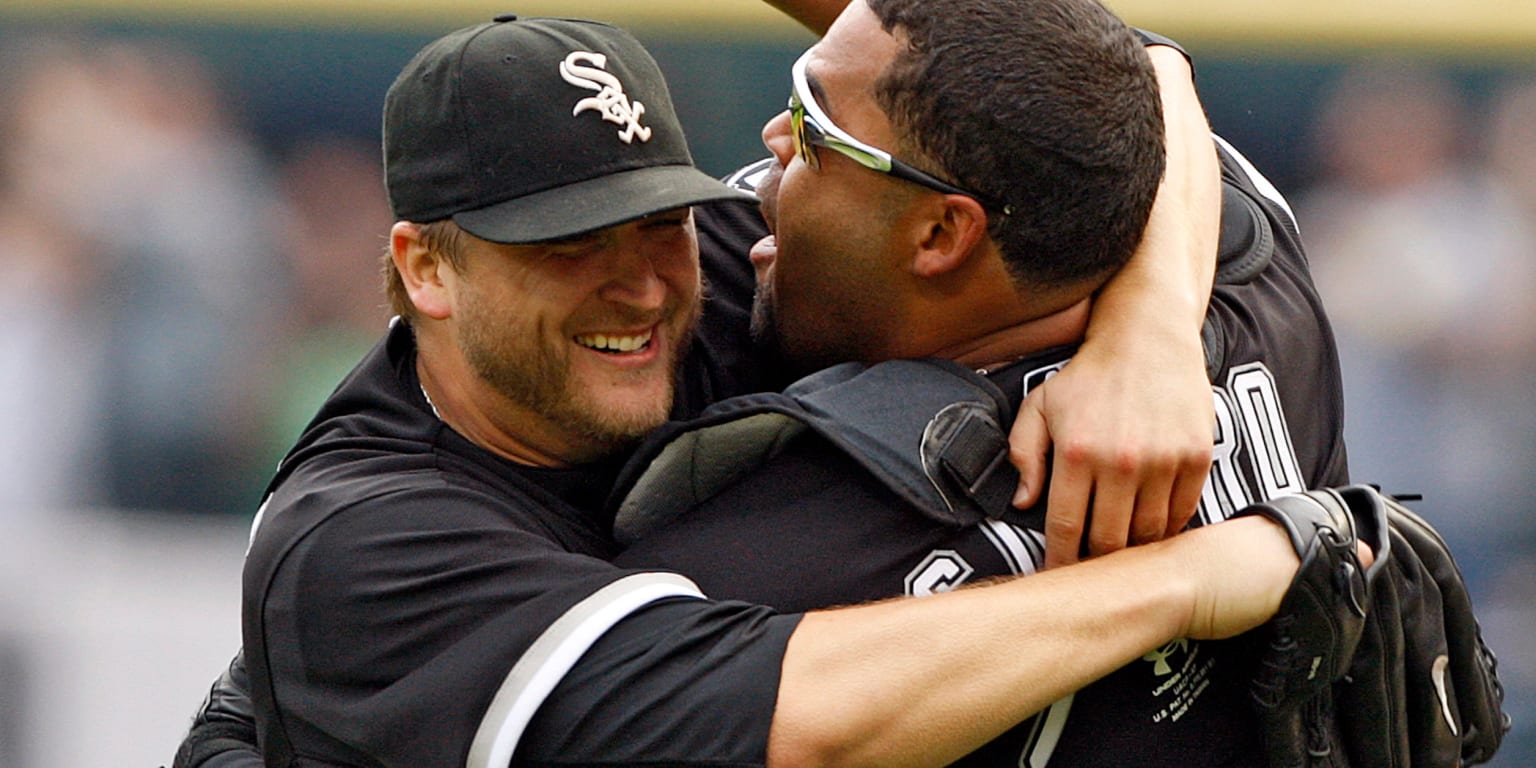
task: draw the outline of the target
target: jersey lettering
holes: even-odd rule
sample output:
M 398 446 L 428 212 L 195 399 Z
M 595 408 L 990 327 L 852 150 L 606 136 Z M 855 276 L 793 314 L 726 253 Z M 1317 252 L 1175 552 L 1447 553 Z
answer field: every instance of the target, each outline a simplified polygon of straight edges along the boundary
M 1224 387 L 1215 389 L 1216 429 L 1211 472 L 1201 498 L 1198 515 L 1203 524 L 1227 519 L 1238 509 L 1256 501 L 1305 490 L 1305 484 L 1289 433 L 1273 375 L 1261 361 L 1231 368 Z M 1252 482 L 1245 478 L 1239 458 L 1247 455 L 1246 464 L 1252 474 Z
M 909 596 L 924 596 L 952 590 L 962 584 L 974 572 L 974 568 L 963 557 L 953 550 L 936 550 L 928 554 L 926 558 L 905 577 L 904 584 L 905 593 Z
M 1044 562 L 1044 538 L 1041 533 L 999 520 L 986 520 L 979 524 L 980 530 L 992 544 L 1003 558 L 1011 574 L 1018 575 L 1035 573 Z
M 1026 394 L 1047 381 L 1063 369 L 1070 359 L 1027 372 L 1025 376 L 1023 386 Z
M 1036 716 L 1031 732 L 1019 757 L 1018 768 L 1046 768 L 1066 725 L 1066 721 L 1073 702 L 1074 694 L 1069 694 L 1055 702 L 1044 712 Z
M 1229 517 L 1238 509 L 1247 504 L 1252 495 L 1237 462 L 1237 456 L 1242 444 L 1235 409 L 1224 391 L 1219 388 L 1213 388 L 1215 427 L 1211 470 L 1199 501 L 1198 515 L 1203 524 L 1218 522 Z
M 1241 420 L 1243 431 L 1252 451 L 1252 464 L 1259 482 L 1262 499 L 1306 490 L 1279 400 L 1273 375 L 1262 363 L 1252 363 L 1231 369 L 1227 385 Z

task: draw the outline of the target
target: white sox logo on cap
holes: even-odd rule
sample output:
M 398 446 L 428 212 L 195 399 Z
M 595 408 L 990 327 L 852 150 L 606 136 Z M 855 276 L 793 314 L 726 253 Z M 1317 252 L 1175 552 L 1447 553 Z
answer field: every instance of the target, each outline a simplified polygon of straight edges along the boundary
M 648 141 L 652 133 L 651 128 L 640 125 L 640 118 L 645 112 L 645 105 L 638 101 L 631 102 L 618 78 L 606 71 L 606 54 L 583 51 L 571 52 L 560 64 L 559 70 L 563 79 L 572 85 L 597 91 L 597 95 L 578 100 L 572 112 L 573 117 L 587 110 L 596 110 L 603 120 L 622 126 L 617 136 L 628 145 L 637 137 L 642 142 Z

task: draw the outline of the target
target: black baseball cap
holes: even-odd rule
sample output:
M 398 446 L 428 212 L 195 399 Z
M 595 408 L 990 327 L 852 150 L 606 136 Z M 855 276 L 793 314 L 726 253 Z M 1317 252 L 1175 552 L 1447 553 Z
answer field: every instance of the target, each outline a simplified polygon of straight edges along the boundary
M 630 33 L 603 23 L 575 19 L 521 18 L 509 13 L 487 23 L 452 32 L 425 47 L 405 67 L 386 95 L 383 123 L 386 188 L 396 218 L 423 223 L 449 218 L 476 237 L 499 243 L 532 243 L 569 237 L 659 212 L 714 200 L 755 198 L 726 186 L 695 167 L 662 74 L 649 54 Z

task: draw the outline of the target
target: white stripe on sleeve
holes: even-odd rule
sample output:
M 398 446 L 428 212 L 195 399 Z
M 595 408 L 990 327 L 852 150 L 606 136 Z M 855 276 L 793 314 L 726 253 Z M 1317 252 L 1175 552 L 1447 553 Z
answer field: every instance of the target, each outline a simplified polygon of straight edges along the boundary
M 577 661 L 600 637 L 621 620 L 637 610 L 657 600 L 670 597 L 704 598 L 703 594 L 693 582 L 679 575 L 667 573 L 642 573 L 620 579 L 595 592 L 574 606 L 548 627 L 513 666 L 495 695 L 480 724 L 468 755 L 467 768 L 506 768 L 525 728 L 538 708 Z
M 1289 203 L 1269 179 L 1262 174 L 1250 161 L 1228 142 L 1218 135 L 1213 134 L 1213 138 L 1238 162 L 1239 166 L 1249 177 L 1259 192 L 1280 206 L 1291 220 L 1293 226 L 1299 231 L 1299 227 L 1296 223 L 1296 217 Z

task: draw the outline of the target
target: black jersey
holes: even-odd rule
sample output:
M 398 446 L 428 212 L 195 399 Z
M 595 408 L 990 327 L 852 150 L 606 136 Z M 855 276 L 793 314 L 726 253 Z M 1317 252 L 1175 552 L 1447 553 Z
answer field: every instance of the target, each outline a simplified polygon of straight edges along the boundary
M 1043 562 L 1043 537 L 1039 530 L 998 519 L 961 527 L 921 514 L 900 494 L 826 439 L 806 431 L 742 478 L 727 483 L 684 515 L 668 517 L 615 560 L 620 565 L 670 568 L 690 575 L 708 594 L 798 611 L 904 595 L 925 595 L 994 576 L 1032 573 Z M 1218 429 L 1211 470 L 1195 525 L 1217 522 L 1251 501 L 1312 487 L 1339 485 L 1347 481 L 1342 434 L 1341 395 L 1335 347 L 1288 211 L 1278 196 L 1268 197 L 1237 155 L 1225 153 L 1224 248 L 1204 333 Z M 1260 766 L 1266 764 L 1246 695 L 1246 656 L 1241 640 L 1214 644 L 1180 639 L 1058 703 L 962 761 L 964 765 L 1019 766 Z M 1013 407 L 1070 359 L 1073 349 L 1052 349 L 990 374 Z M 643 463 L 659 452 L 665 440 L 657 440 L 636 458 Z M 904 403 L 899 388 L 885 396 L 892 405 Z M 977 648 L 977 654 L 1004 654 L 1005 648 Z
M 420 388 L 410 328 L 399 322 L 331 396 L 282 464 L 257 517 L 244 572 L 244 641 L 262 751 L 274 762 L 405 766 L 538 764 L 555 758 L 576 763 L 763 764 L 783 648 L 797 620 L 758 606 L 705 601 L 694 584 L 677 575 L 610 565 L 615 549 L 602 507 L 619 462 L 566 470 L 534 468 L 507 461 L 476 446 L 440 421 Z M 703 327 L 681 378 L 678 413 L 750 387 L 751 355 L 744 345 L 753 278 L 744 256 L 754 209 L 722 203 L 714 213 L 701 211 L 709 295 Z M 562 679 L 603 702 L 573 713 L 544 700 Z M 528 726 L 536 712 L 550 727 Z

